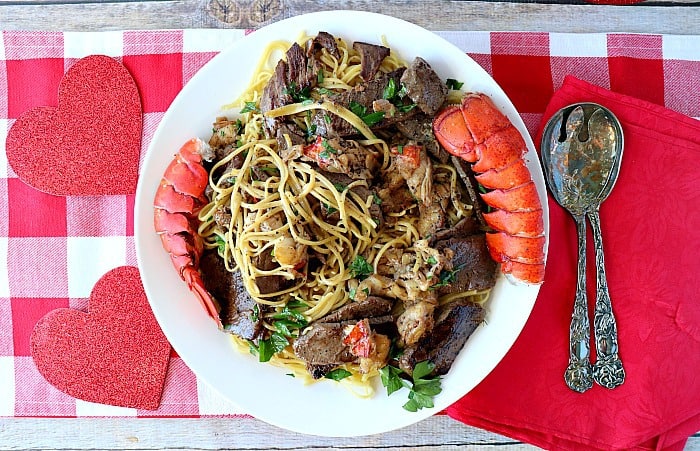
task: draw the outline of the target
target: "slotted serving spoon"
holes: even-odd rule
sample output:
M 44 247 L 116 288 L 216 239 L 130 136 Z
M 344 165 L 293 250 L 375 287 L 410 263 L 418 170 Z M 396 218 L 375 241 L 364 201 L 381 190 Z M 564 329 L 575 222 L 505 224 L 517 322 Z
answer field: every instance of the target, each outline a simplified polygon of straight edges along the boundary
M 548 121 L 543 132 L 541 147 L 541 157 L 547 184 L 556 201 L 572 215 L 577 226 L 578 245 L 577 284 L 570 330 L 570 349 L 569 364 L 565 372 L 565 381 L 572 390 L 583 392 L 589 389 L 594 381 L 607 388 L 613 388 L 623 383 L 625 374 L 618 352 L 617 327 L 611 304 L 605 272 L 604 258 L 599 213 L 600 204 L 608 197 L 618 177 L 623 149 L 623 133 L 619 122 L 610 110 L 594 103 L 577 103 L 561 109 Z M 586 216 L 592 223 L 596 261 L 597 285 L 594 324 L 596 351 L 596 363 L 590 366 L 590 330 L 585 283 L 586 275 Z

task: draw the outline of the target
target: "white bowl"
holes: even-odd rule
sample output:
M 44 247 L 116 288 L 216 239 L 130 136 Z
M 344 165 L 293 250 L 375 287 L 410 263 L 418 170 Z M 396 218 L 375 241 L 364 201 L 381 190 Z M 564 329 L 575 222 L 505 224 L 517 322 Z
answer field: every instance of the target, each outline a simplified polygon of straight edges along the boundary
M 407 62 L 420 55 L 443 77 L 465 82 L 463 89 L 487 93 L 523 134 L 529 149 L 527 160 L 544 207 L 545 231 L 549 231 L 545 185 L 532 141 L 517 111 L 497 83 L 477 64 L 462 51 L 440 37 L 416 25 L 389 16 L 355 11 L 334 11 L 302 15 L 278 22 L 251 33 L 214 58 L 194 76 L 178 95 L 162 119 L 149 147 L 141 172 L 135 201 L 135 239 L 138 262 L 144 287 L 156 318 L 177 353 L 198 377 L 248 413 L 268 423 L 297 432 L 325 436 L 356 436 L 385 432 L 406 426 L 439 412 L 465 395 L 487 376 L 509 350 L 521 331 L 533 307 L 539 286 L 511 285 L 501 275 L 488 302 L 486 322 L 471 336 L 449 373 L 442 380 L 442 392 L 435 399 L 435 407 L 412 413 L 401 408 L 407 399 L 405 390 L 387 397 L 385 389 L 375 380 L 376 394 L 370 399 L 361 399 L 331 380 L 308 385 L 286 375 L 283 369 L 257 362 L 255 357 L 235 350 L 227 334 L 220 332 L 176 273 L 153 228 L 153 197 L 164 170 L 182 144 L 193 136 L 208 140 L 215 117 L 221 114 L 221 106 L 232 101 L 247 86 L 264 47 L 272 40 L 281 39 L 293 42 L 302 31 L 312 36 L 322 30 L 347 40 L 380 43 L 383 35 L 392 50 Z

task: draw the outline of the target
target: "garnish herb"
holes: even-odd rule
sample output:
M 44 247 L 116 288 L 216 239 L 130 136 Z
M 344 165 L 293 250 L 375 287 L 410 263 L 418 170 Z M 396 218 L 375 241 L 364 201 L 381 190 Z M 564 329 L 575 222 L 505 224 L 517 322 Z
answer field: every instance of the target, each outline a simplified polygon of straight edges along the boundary
M 427 263 L 431 265 L 433 265 L 437 264 L 437 259 L 433 256 L 432 255 L 427 259 Z
M 446 83 L 447 87 L 452 90 L 457 90 L 461 89 L 464 83 L 451 78 L 447 78 Z
M 348 186 L 340 183 L 334 183 L 334 186 L 338 192 L 343 192 L 347 187 Z
M 456 275 L 465 265 L 459 265 L 451 270 L 441 271 L 439 275 L 439 281 L 435 284 L 430 287 L 430 289 L 433 289 L 446 286 L 456 281 Z
M 326 211 L 326 215 L 330 215 L 340 210 L 338 210 L 338 209 L 329 204 L 324 202 L 323 205 Z
M 325 374 L 324 378 L 331 379 L 337 381 L 339 381 L 343 379 L 352 375 L 352 373 L 342 368 L 337 368 Z
M 386 86 L 383 91 L 383 96 L 382 94 L 383 99 L 390 100 L 394 98 L 396 96 L 397 92 L 397 87 L 394 79 L 390 78 Z
M 216 235 L 216 239 L 217 249 L 218 253 L 222 255 L 225 251 L 225 249 L 226 243 L 224 239 L 218 235 Z
M 324 79 L 324 74 L 323 69 L 320 69 L 318 73 L 317 74 L 317 82 L 319 85 L 323 83 Z
M 371 127 L 381 121 L 384 117 L 385 113 L 381 111 L 368 113 L 367 111 L 367 107 L 355 101 L 351 101 L 348 106 L 351 111 L 361 119 L 365 122 L 366 125 Z
M 423 408 L 430 408 L 434 407 L 434 403 L 433 398 L 442 391 L 440 383 L 441 378 L 438 376 L 432 378 L 428 377 L 435 367 L 434 363 L 426 360 L 418 363 L 413 369 L 412 380 L 410 381 L 401 376 L 405 374 L 401 369 L 388 365 L 380 369 L 380 373 L 382 384 L 387 390 L 387 396 L 405 387 L 409 389 L 408 400 L 402 407 L 408 411 L 415 412 Z
M 259 313 L 260 313 L 258 304 L 255 304 L 252 310 L 251 319 L 253 322 L 257 322 L 259 319 Z
M 261 111 L 260 110 L 255 101 L 251 101 L 249 102 L 245 102 L 245 106 L 240 111 L 241 114 L 249 112 L 259 113 Z
M 290 309 L 307 308 L 309 307 L 309 304 L 308 304 L 301 299 L 297 298 L 295 298 L 287 302 L 286 306 Z
M 330 154 L 337 154 L 338 150 L 333 147 L 325 138 L 321 142 L 323 149 L 318 155 L 321 159 L 328 159 L 330 158 Z
M 349 267 L 350 270 L 353 277 L 363 280 L 374 272 L 374 268 L 370 265 L 362 255 L 357 255 Z
M 373 195 L 373 199 L 375 204 L 380 205 L 382 204 L 382 200 L 378 195 L 377 193 L 373 192 L 372 195 Z
M 296 82 L 292 82 L 282 90 L 282 93 L 291 97 L 293 101 L 298 102 L 302 102 L 308 100 L 312 100 L 310 96 L 310 85 L 300 90 Z

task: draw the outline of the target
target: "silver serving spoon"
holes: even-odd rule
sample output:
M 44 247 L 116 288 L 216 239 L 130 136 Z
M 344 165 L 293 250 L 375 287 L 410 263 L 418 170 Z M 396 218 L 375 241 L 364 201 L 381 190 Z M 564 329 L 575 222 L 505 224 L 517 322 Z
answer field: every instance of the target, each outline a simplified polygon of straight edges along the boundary
M 554 197 L 573 217 L 577 227 L 578 243 L 578 278 L 570 331 L 570 351 L 569 364 L 565 373 L 565 381 L 572 390 L 583 392 L 592 387 L 592 380 L 607 388 L 614 388 L 624 381 L 625 374 L 618 354 L 616 321 L 613 314 L 606 280 L 599 214 L 600 205 L 608 196 L 617 179 L 623 150 L 623 135 L 619 122 L 608 109 L 593 103 L 579 103 L 561 109 L 549 120 L 543 132 L 541 150 L 541 156 L 547 183 Z M 590 362 L 590 329 L 585 286 L 586 272 L 586 215 L 592 223 L 596 258 L 597 280 L 597 294 L 594 318 L 596 350 L 596 362 L 592 368 Z

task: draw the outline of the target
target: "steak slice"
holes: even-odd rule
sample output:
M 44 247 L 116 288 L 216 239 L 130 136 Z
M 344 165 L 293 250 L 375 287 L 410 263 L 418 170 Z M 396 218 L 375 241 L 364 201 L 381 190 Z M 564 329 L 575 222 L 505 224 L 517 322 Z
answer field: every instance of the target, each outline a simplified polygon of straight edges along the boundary
M 412 117 L 396 122 L 395 126 L 405 137 L 425 147 L 429 154 L 444 165 L 448 161 L 450 156 L 438 143 L 433 133 L 432 126 L 432 119 L 428 117 L 425 113 L 419 113 Z
M 330 95 L 328 99 L 345 108 L 350 108 L 351 104 L 356 104 L 366 109 L 367 113 L 373 113 L 373 104 L 376 100 L 383 99 L 384 91 L 389 84 L 390 79 L 394 81 L 395 85 L 399 86 L 401 77 L 404 72 L 405 68 L 399 68 L 394 71 L 357 85 L 353 89 Z M 347 137 L 360 134 L 352 125 L 340 117 L 321 110 L 313 116 L 312 122 L 315 126 L 316 134 L 325 137 Z M 418 112 L 416 107 L 407 112 L 398 112 L 393 116 L 386 116 L 371 129 L 386 127 L 406 117 L 410 117 Z
M 300 337 L 295 340 L 293 347 L 295 354 L 309 365 L 336 365 L 353 361 L 356 357 L 352 355 L 349 346 L 343 344 L 343 325 L 339 323 L 324 323 L 316 322 L 305 332 Z
M 420 339 L 418 343 L 405 349 L 399 360 L 399 367 L 409 374 L 411 374 L 417 363 L 428 360 L 436 365 L 432 375 L 443 375 L 448 372 L 467 340 L 479 325 L 483 322 L 485 315 L 484 309 L 480 305 L 472 303 L 461 304 L 453 303 L 440 308 L 435 325 L 431 332 Z
M 202 278 L 207 289 L 221 305 L 220 317 L 224 330 L 245 339 L 251 340 L 259 336 L 262 330 L 262 314 L 254 315 L 254 309 L 257 304 L 245 288 L 240 271 L 230 272 L 226 269 L 223 259 L 214 251 L 206 251 L 200 260 Z M 252 319 L 257 316 L 257 320 Z
M 265 86 L 260 101 L 260 110 L 264 113 L 277 108 L 297 101 L 300 94 L 316 86 L 318 79 L 318 74 L 321 69 L 321 63 L 314 57 L 309 58 L 298 44 L 294 43 L 286 53 L 286 60 L 280 60 L 275 68 L 274 74 Z M 282 122 L 282 118 L 265 118 L 265 130 L 268 138 L 277 138 L 277 129 Z
M 434 116 L 443 104 L 447 97 L 448 89 L 446 85 L 426 61 L 417 56 L 402 75 L 400 81 L 405 86 L 407 94 L 420 109 L 429 116 Z
M 324 48 L 328 51 L 328 53 L 337 59 L 340 59 L 341 56 L 334 36 L 329 33 L 324 31 L 320 31 L 317 35 L 311 42 L 307 51 L 307 55 L 310 57 L 315 54 L 319 51 Z
M 359 184 L 351 188 L 352 192 L 357 194 L 361 199 L 366 200 L 371 197 L 375 200 L 371 204 L 369 209 L 371 217 L 380 227 L 384 221 L 384 217 L 382 209 L 376 200 L 378 196 L 376 190 Z M 320 170 L 319 172 L 327 178 L 332 183 L 333 183 L 337 190 L 342 191 L 355 180 L 343 173 L 337 173 Z M 325 213 L 322 207 L 322 215 L 325 214 L 324 219 L 329 222 L 336 221 L 340 218 L 337 213 L 335 218 L 330 214 Z
M 360 77 L 366 81 L 372 79 L 377 72 L 382 62 L 390 53 L 390 49 L 384 46 L 357 41 L 353 43 L 353 49 L 357 51 L 360 55 L 361 67 Z
M 368 296 L 365 300 L 358 302 L 351 302 L 330 313 L 318 321 L 325 322 L 339 322 L 351 320 L 358 320 L 366 318 L 372 318 L 384 315 L 390 313 L 393 307 L 393 301 L 377 296 Z
M 454 271 L 451 283 L 439 288 L 438 294 L 442 296 L 446 294 L 476 290 L 483 290 L 492 288 L 495 284 L 497 273 L 497 264 L 491 257 L 488 250 L 484 233 L 461 237 L 454 237 L 436 242 L 435 249 L 444 254 L 446 249 L 450 249 L 453 254 L 452 263 Z

